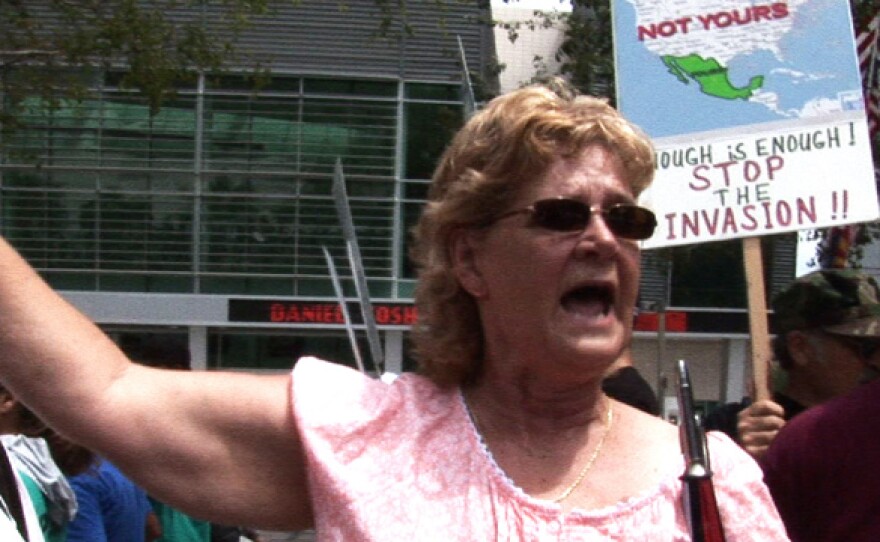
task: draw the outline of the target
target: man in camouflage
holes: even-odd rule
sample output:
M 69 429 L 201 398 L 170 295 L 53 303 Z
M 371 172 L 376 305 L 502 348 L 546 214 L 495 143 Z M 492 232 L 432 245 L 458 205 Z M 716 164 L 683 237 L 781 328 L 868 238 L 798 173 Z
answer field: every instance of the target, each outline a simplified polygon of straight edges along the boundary
M 787 422 L 774 438 L 760 460 L 766 482 L 792 542 L 874 542 L 880 540 L 880 473 L 877 468 L 880 446 L 880 380 L 874 377 L 880 364 L 878 301 L 877 285 L 869 278 L 851 271 L 824 271 L 822 276 L 811 276 L 783 301 L 792 311 L 787 319 L 781 319 L 779 323 L 787 332 L 789 350 L 795 358 L 792 333 L 808 334 L 816 351 L 810 363 L 825 363 L 829 369 L 813 375 L 814 390 L 838 390 L 838 396 L 821 402 Z M 806 398 L 819 401 L 821 395 L 817 392 Z M 865 378 L 872 381 L 859 385 Z
M 770 400 L 756 402 L 739 411 L 735 429 L 730 430 L 741 446 L 755 458 L 761 457 L 785 423 L 808 408 L 849 392 L 863 382 L 877 376 L 880 357 L 877 353 L 880 342 L 880 291 L 874 279 L 865 273 L 850 269 L 827 269 L 813 272 L 796 280 L 773 300 L 776 336 L 773 341 L 774 355 L 783 378 Z

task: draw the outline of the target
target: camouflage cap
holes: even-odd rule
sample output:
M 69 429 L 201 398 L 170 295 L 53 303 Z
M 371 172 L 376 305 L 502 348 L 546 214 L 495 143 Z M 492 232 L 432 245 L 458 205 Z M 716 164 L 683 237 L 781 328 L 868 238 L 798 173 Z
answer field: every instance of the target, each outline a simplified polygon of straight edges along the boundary
M 837 335 L 880 337 L 880 290 L 875 280 L 867 274 L 851 269 L 827 269 L 813 272 L 799 278 L 774 298 L 773 304 L 778 334 L 794 330 L 817 328 Z

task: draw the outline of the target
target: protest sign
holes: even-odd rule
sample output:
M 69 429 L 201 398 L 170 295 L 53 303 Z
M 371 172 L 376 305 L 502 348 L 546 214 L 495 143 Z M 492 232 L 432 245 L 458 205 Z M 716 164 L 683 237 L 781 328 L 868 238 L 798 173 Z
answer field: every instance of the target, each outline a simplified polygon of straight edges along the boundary
M 641 200 L 658 214 L 657 234 L 642 246 L 650 248 L 756 236 L 874 220 L 879 216 L 872 158 L 849 7 L 847 3 L 824 0 L 797 0 L 760 4 L 749 1 L 645 0 L 615 0 L 614 19 L 618 104 L 623 114 L 651 135 L 657 149 L 656 180 Z
M 866 121 L 862 112 L 850 112 L 831 119 L 810 119 L 793 126 L 755 128 L 751 133 L 732 136 L 715 135 L 703 142 L 677 145 L 667 139 L 658 145 L 656 181 L 642 199 L 642 203 L 654 209 L 658 216 L 658 232 L 643 247 L 648 248 L 772 234 L 873 220 L 878 216 L 877 201 Z
M 639 200 L 657 213 L 659 225 L 654 236 L 642 244 L 644 249 L 743 238 L 757 397 L 767 397 L 765 376 L 769 352 L 759 236 L 875 220 L 880 213 L 849 3 L 832 0 L 796 0 L 760 3 L 749 0 L 616 0 L 612 1 L 618 109 L 653 138 L 657 153 L 655 181 Z

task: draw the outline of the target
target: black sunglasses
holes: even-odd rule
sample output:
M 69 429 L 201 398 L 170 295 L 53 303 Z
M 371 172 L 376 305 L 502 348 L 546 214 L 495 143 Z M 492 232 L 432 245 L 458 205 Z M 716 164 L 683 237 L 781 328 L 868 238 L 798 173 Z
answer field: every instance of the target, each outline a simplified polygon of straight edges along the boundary
M 540 200 L 528 207 L 507 212 L 496 218 L 494 222 L 519 214 L 527 213 L 531 215 L 531 225 L 552 231 L 565 232 L 581 231 L 585 229 L 594 213 L 601 215 L 609 229 L 618 237 L 634 240 L 642 240 L 650 238 L 657 224 L 654 213 L 646 208 L 630 204 L 616 204 L 606 208 L 590 206 L 579 200 L 560 197 Z

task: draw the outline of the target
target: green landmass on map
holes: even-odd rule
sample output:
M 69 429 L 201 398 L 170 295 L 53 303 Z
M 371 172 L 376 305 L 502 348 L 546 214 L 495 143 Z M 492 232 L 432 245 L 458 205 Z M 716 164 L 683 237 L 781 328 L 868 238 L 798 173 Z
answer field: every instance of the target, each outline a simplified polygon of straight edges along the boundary
M 672 74 L 685 84 L 689 84 L 691 78 L 698 83 L 702 92 L 715 97 L 731 100 L 738 99 L 749 99 L 755 91 L 763 86 L 764 76 L 755 76 L 750 79 L 748 85 L 744 87 L 735 87 L 728 78 L 728 69 L 713 58 L 704 59 L 699 54 L 691 54 L 683 57 L 668 55 L 662 56 L 662 60 Z

